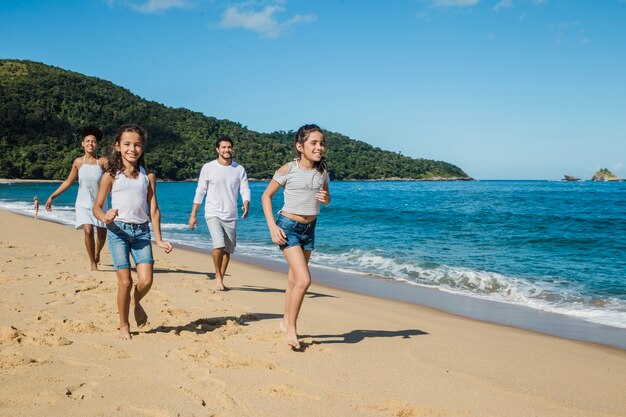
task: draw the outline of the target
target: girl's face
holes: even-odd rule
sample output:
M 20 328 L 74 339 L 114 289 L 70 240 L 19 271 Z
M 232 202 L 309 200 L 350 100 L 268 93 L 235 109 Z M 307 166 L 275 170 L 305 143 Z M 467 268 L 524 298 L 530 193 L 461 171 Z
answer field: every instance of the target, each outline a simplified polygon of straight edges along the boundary
M 312 162 L 319 162 L 322 158 L 325 151 L 325 142 L 323 134 L 320 132 L 315 131 L 311 132 L 303 144 L 297 143 L 296 146 L 302 157 Z
M 120 154 L 125 165 L 136 165 L 143 152 L 143 141 L 140 135 L 135 132 L 123 132 L 118 142 L 116 142 L 115 147 Z
M 84 137 L 81 144 L 85 152 L 90 153 L 96 152 L 95 151 L 97 147 L 97 141 L 96 137 L 92 135 L 87 135 L 89 136 Z

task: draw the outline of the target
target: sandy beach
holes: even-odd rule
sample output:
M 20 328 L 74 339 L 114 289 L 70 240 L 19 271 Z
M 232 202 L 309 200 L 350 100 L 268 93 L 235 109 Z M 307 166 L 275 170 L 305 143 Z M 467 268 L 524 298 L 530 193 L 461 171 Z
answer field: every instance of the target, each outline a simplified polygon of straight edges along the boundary
M 117 340 L 116 280 L 107 249 L 103 250 L 103 271 L 89 272 L 81 231 L 0 210 L 0 416 L 242 416 L 524 416 L 626 416 L 626 351 L 463 318 L 425 307 L 366 296 L 314 284 L 304 302 L 299 324 L 304 346 L 302 353 L 289 350 L 277 328 L 283 305 L 284 274 L 241 262 L 232 262 L 226 282 L 232 291 L 214 292 L 209 255 L 176 248 L 169 256 L 156 249 L 155 283 L 144 304 L 149 316 L 149 324 L 139 331 L 132 327 L 133 341 Z

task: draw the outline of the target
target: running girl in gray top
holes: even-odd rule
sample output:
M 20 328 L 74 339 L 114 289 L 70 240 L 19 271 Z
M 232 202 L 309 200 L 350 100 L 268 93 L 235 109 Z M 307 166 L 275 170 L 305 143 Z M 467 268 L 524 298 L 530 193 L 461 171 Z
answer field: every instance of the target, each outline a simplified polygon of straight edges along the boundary
M 295 134 L 295 147 L 298 155 L 297 159 L 279 168 L 264 192 L 262 198 L 263 209 L 273 242 L 279 245 L 289 265 L 288 280 L 285 296 L 284 316 L 280 323 L 280 328 L 286 338 L 287 344 L 297 351 L 301 348 L 297 333 L 297 320 L 304 296 L 311 283 L 311 278 L 308 263 L 314 247 L 316 220 L 320 210 L 319 204 L 329 205 L 330 201 L 328 172 L 322 157 L 325 151 L 325 139 L 322 131 L 317 125 L 304 125 Z M 281 186 L 284 190 L 284 205 L 277 219 L 273 216 L 272 199 Z

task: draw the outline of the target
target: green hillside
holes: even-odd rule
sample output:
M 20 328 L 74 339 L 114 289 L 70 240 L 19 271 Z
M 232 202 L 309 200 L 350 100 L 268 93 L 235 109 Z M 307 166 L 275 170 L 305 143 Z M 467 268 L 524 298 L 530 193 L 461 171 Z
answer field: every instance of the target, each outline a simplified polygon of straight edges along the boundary
M 236 146 L 235 159 L 245 166 L 251 178 L 264 179 L 270 178 L 276 168 L 293 158 L 292 132 L 260 133 L 250 130 L 238 123 L 214 118 L 182 108 L 174 109 L 155 102 L 145 100 L 127 90 L 110 82 L 31 61 L 0 60 L 0 178 L 51 179 L 65 179 L 73 159 L 81 153 L 78 134 L 82 126 L 92 124 L 100 127 L 106 135 L 100 151 L 107 154 L 111 139 L 120 125 L 135 122 L 149 131 L 147 164 L 161 179 L 182 180 L 196 177 L 203 163 L 215 157 L 214 144 L 218 136 L 228 135 L 234 138 Z M 469 179 L 466 173 L 456 166 L 445 162 L 411 158 L 377 148 L 334 132 L 326 132 L 328 148 L 326 156 L 332 179 L 371 179 L 402 178 L 406 179 L 453 178 Z

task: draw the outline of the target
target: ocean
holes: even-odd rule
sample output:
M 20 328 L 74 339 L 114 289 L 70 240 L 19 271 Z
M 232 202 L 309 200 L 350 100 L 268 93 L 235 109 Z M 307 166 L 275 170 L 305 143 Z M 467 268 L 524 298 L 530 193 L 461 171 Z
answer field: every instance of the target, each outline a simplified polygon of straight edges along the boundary
M 407 286 L 421 286 L 468 297 L 522 306 L 535 310 L 555 313 L 626 330 L 626 182 L 492 181 L 450 182 L 331 182 L 332 204 L 321 209 L 316 237 L 316 249 L 310 263 L 324 269 L 347 272 L 351 280 L 367 279 L 395 280 Z M 190 231 L 187 226 L 196 183 L 158 183 L 157 193 L 162 213 L 162 230 L 166 240 L 208 251 L 211 246 L 206 224 L 201 220 L 198 230 Z M 39 196 L 41 218 L 74 225 L 73 205 L 77 188 L 76 184 L 55 200 L 52 213 L 46 213 L 43 205 L 58 183 L 0 183 L 0 208 L 32 216 L 32 196 Z M 250 217 L 239 222 L 237 253 L 260 260 L 282 260 L 282 254 L 271 241 L 262 211 L 260 198 L 267 183 L 251 182 L 252 199 Z M 282 206 L 282 195 L 274 198 L 275 211 Z

